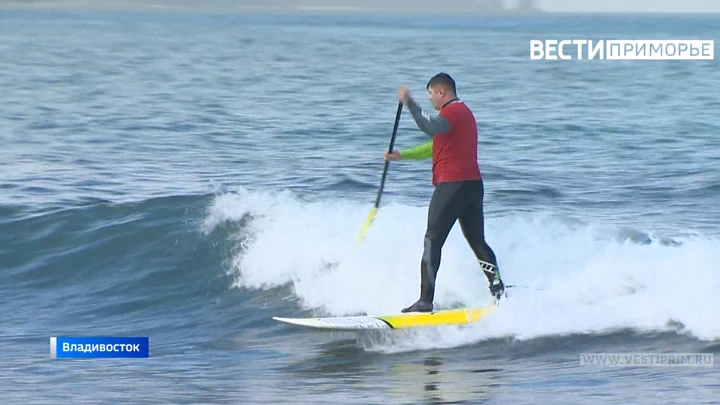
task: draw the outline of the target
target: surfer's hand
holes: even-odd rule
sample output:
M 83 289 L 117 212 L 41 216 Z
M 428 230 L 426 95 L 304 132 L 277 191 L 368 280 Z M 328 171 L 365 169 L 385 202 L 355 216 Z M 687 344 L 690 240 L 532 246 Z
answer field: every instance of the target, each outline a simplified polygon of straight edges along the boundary
M 400 160 L 400 155 L 398 151 L 387 152 L 387 150 L 384 154 L 384 160 L 387 161 L 395 161 Z
M 399 88 L 398 95 L 400 101 L 404 103 L 407 103 L 408 98 L 410 97 L 410 93 L 408 87 L 403 85 Z

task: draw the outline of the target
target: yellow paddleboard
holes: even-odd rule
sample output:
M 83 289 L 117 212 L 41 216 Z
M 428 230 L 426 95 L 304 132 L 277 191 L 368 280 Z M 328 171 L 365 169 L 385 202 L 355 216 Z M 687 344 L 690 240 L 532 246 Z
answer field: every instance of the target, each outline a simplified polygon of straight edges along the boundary
M 277 321 L 292 325 L 316 329 L 331 330 L 356 330 L 379 329 L 395 329 L 434 326 L 467 324 L 479 321 L 493 311 L 497 306 L 489 305 L 483 307 L 442 310 L 426 313 L 419 312 L 377 316 L 357 316 L 314 318 L 292 318 L 272 317 Z

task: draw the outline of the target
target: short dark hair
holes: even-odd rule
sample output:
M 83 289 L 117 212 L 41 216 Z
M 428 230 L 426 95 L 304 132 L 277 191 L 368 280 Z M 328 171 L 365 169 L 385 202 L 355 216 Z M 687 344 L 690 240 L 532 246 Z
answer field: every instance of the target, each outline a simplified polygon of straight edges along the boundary
M 428 89 L 432 86 L 434 87 L 438 86 L 442 87 L 447 90 L 452 90 L 453 94 L 456 94 L 456 87 L 455 82 L 451 76 L 446 73 L 442 72 L 432 77 L 427 84 L 426 88 Z

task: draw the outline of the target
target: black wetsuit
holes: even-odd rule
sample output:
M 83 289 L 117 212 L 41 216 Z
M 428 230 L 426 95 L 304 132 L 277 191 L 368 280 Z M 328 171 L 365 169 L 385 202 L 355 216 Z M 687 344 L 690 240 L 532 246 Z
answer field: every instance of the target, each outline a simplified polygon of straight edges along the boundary
M 427 222 L 427 228 L 424 241 L 424 251 L 421 264 L 421 301 L 432 303 L 434 299 L 435 281 L 440 264 L 442 248 L 455 222 L 459 223 L 463 234 L 478 260 L 492 265 L 497 269 L 497 262 L 494 252 L 485 241 L 484 230 L 483 206 L 484 190 L 482 179 L 443 183 L 439 183 L 436 187 L 429 206 Z M 485 274 L 491 284 L 496 273 L 488 268 Z

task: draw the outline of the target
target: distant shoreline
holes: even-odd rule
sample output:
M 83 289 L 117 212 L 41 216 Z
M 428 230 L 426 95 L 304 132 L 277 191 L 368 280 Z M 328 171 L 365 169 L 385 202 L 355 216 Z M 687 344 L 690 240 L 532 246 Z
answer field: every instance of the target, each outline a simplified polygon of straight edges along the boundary
M 418 16 L 511 17 L 535 16 L 540 17 L 591 17 L 614 16 L 658 17 L 681 16 L 720 17 L 720 12 L 685 11 L 681 12 L 662 11 L 640 12 L 553 11 L 534 8 L 527 9 L 495 8 L 476 9 L 458 8 L 441 9 L 436 6 L 425 4 L 421 1 L 416 2 L 417 7 L 402 7 L 372 6 L 358 0 L 356 5 L 349 1 L 344 5 L 323 5 L 311 0 L 299 5 L 289 4 L 257 6 L 240 4 L 230 4 L 223 0 L 210 0 L 199 4 L 190 0 L 166 3 L 160 0 L 153 3 L 129 0 L 119 1 L 108 4 L 100 1 L 86 0 L 44 0 L 0 0 L 0 10 L 31 11 L 63 11 L 136 13 L 207 14 L 246 15 L 264 14 L 269 15 L 316 15 L 379 16 L 414 17 Z
M 445 14 L 485 14 L 531 12 L 540 11 L 532 6 L 532 0 L 524 10 L 507 8 L 504 0 L 491 0 L 479 1 L 474 4 L 468 4 L 467 0 L 445 0 L 439 4 L 432 0 L 396 0 L 390 4 L 385 0 L 266 0 L 258 6 L 256 1 L 249 0 L 116 0 L 109 2 L 99 0 L 0 0 L 0 8 L 7 8 L 35 10 L 42 9 L 76 9 L 146 11 L 184 11 L 240 13 L 252 12 L 283 13 L 304 12 L 337 13 L 406 13 L 415 14 L 422 13 Z

